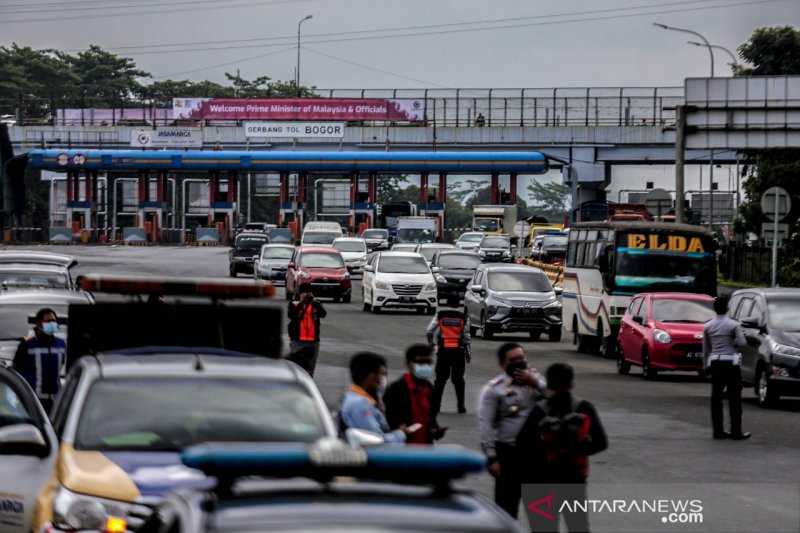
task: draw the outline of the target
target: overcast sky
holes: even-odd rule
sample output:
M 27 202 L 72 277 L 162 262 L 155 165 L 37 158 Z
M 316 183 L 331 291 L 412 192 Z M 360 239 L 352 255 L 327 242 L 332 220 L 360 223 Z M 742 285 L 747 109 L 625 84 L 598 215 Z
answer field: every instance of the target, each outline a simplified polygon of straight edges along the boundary
M 314 17 L 302 25 L 308 49 L 302 54 L 302 82 L 324 88 L 492 87 L 625 86 L 681 85 L 685 76 L 707 76 L 709 60 L 705 50 L 685 44 L 689 36 L 652 27 L 653 21 L 700 30 L 711 42 L 733 49 L 746 39 L 755 27 L 770 25 L 800 25 L 800 0 L 378 0 L 154 0 L 0 0 L 2 42 L 74 50 L 94 43 L 109 48 L 188 43 L 170 47 L 118 49 L 155 76 L 224 81 L 224 72 L 238 69 L 248 78 L 266 74 L 276 79 L 293 79 L 296 54 L 293 42 L 298 20 L 309 13 Z M 438 31 L 434 34 L 387 38 L 387 34 L 404 34 Z M 718 55 L 718 75 L 729 59 Z M 405 28 L 400 30 L 365 33 L 389 28 Z

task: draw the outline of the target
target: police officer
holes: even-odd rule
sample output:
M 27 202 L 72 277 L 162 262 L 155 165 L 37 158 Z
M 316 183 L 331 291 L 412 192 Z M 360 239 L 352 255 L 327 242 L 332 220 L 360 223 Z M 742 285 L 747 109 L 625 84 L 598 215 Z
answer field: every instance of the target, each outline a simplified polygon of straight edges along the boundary
M 46 412 L 50 411 L 55 397 L 60 389 L 60 371 L 66 356 L 66 343 L 54 335 L 58 330 L 58 319 L 54 309 L 44 308 L 38 311 L 35 316 L 35 324 L 32 335 L 26 337 L 20 341 L 13 362 L 13 367 L 32 387 Z
M 510 515 L 516 519 L 521 495 L 523 455 L 517 452 L 516 441 L 519 432 L 525 423 L 536 402 L 544 392 L 546 383 L 542 375 L 528 365 L 524 351 L 520 344 L 513 343 L 505 343 L 498 350 L 498 362 L 503 372 L 489 381 L 482 391 L 478 415 L 482 449 L 487 457 L 490 473 L 495 479 L 495 502 Z
M 320 321 L 327 316 L 327 312 L 320 302 L 315 299 L 310 284 L 304 284 L 299 287 L 296 299 L 288 304 L 288 314 L 289 320 L 288 329 L 290 340 L 290 354 L 288 358 L 303 368 L 313 377 L 319 353 L 320 333 Z
M 437 346 L 437 353 L 435 371 L 434 393 L 432 399 L 432 413 L 438 413 L 440 409 L 442 396 L 448 379 L 452 381 L 456 393 L 458 414 L 466 413 L 465 400 L 465 384 L 464 377 L 466 364 L 471 361 L 471 338 L 469 332 L 469 319 L 458 308 L 461 300 L 456 296 L 449 296 L 447 304 L 451 309 L 440 309 L 427 328 L 427 334 L 428 344 Z
M 710 373 L 712 383 L 711 408 L 713 439 L 722 439 L 745 440 L 752 435 L 748 432 L 742 432 L 741 381 L 741 355 L 737 349 L 747 345 L 740 323 L 727 316 L 728 306 L 728 298 L 718 297 L 714 302 L 714 307 L 717 317 L 704 324 L 703 341 L 704 365 Z M 723 419 L 723 397 L 727 391 L 731 429 L 730 433 L 724 432 Z

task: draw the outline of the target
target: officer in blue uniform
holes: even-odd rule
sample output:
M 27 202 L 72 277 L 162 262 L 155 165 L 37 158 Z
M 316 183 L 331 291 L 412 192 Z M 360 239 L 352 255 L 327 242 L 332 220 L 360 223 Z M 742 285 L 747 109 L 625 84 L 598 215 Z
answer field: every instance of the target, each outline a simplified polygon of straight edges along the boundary
M 33 334 L 21 340 L 16 352 L 13 363 L 13 368 L 28 382 L 35 392 L 45 410 L 49 413 L 56 395 L 60 389 L 60 371 L 66 356 L 66 343 L 55 335 L 58 330 L 58 319 L 54 310 L 47 308 L 43 308 L 36 313 Z

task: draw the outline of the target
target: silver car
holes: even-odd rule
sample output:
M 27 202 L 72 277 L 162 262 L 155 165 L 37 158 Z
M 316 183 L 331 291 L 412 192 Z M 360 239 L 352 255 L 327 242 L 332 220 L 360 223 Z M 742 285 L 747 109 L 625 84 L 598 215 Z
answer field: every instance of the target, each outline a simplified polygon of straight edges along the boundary
M 0 252 L 0 286 L 3 290 L 18 289 L 59 289 L 72 290 L 76 288 L 70 271 L 79 263 L 73 257 L 45 252 L 26 252 Z
M 287 244 L 267 244 L 262 246 L 259 257 L 255 265 L 254 274 L 256 279 L 272 281 L 285 281 L 287 267 L 294 252 L 295 246 Z
M 461 235 L 455 243 L 455 246 L 460 249 L 470 251 L 477 251 L 481 241 L 485 235 L 483 232 L 466 232 Z

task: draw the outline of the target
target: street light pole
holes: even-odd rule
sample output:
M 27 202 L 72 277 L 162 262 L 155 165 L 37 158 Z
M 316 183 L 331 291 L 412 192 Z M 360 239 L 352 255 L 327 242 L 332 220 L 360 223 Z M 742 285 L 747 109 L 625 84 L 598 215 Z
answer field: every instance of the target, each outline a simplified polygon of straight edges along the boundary
M 732 61 L 729 65 L 733 66 L 734 68 L 739 66 L 738 60 L 733 52 L 729 49 L 725 47 L 718 45 L 710 44 L 712 45 L 708 45 L 713 49 L 719 50 L 723 51 L 729 55 Z M 696 46 L 701 47 L 707 46 L 704 44 L 699 42 L 693 41 L 687 41 L 687 45 L 688 44 Z
M 659 23 L 654 22 L 653 25 L 660 28 L 667 30 L 691 34 L 697 37 L 703 41 L 703 45 L 709 50 L 711 77 L 715 77 L 715 63 L 712 46 L 708 40 L 701 34 L 692 30 L 674 27 Z
M 297 96 L 300 96 L 300 73 L 301 51 L 301 29 L 302 23 L 313 18 L 313 15 L 307 15 L 298 22 L 297 41 L 297 61 L 295 77 Z

